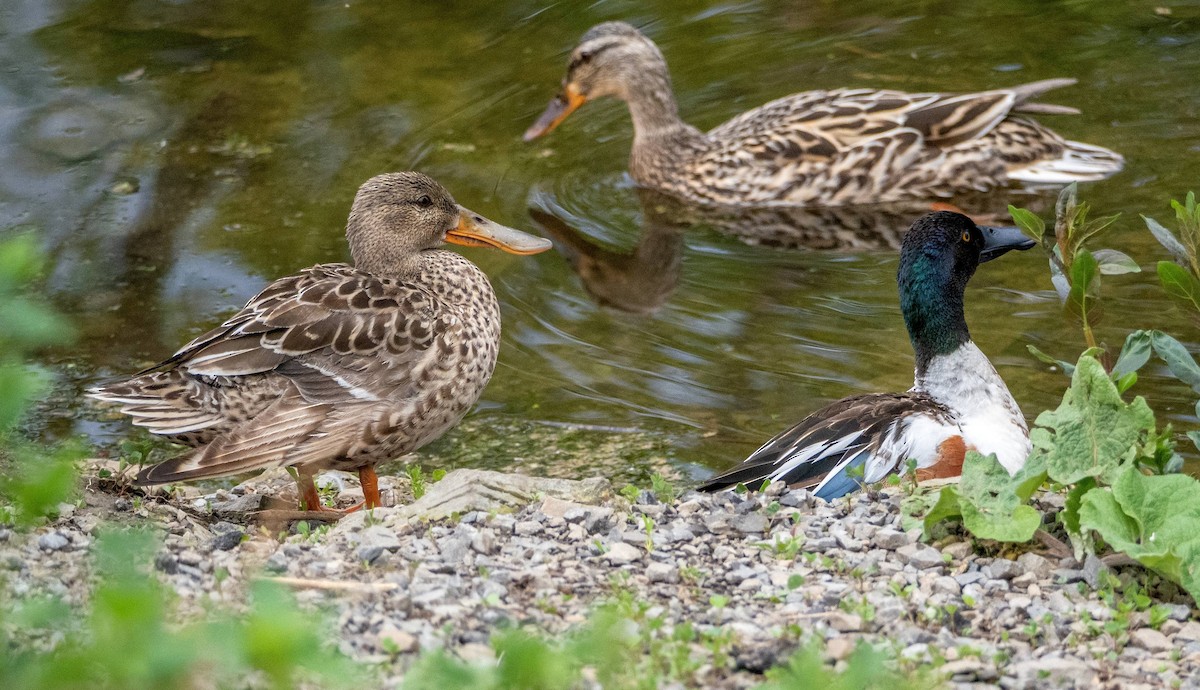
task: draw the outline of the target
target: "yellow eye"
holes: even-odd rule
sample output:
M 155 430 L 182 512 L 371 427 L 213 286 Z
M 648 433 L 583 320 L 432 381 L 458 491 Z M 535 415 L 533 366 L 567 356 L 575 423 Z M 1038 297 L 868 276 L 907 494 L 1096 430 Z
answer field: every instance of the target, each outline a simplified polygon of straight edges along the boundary
M 969 243 L 971 240 L 971 236 L 969 231 L 964 231 L 962 235 L 962 240 L 965 242 Z

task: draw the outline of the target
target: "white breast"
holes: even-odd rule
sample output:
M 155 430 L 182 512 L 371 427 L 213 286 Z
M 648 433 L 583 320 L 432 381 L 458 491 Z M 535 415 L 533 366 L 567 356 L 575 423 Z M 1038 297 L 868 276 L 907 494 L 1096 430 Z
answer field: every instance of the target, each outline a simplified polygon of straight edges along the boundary
M 1013 397 L 991 363 L 973 342 L 969 341 L 953 353 L 932 358 L 923 376 L 917 378 L 914 390 L 924 391 L 959 415 L 959 423 L 966 445 L 986 455 L 994 453 L 1002 466 L 1012 474 L 1022 468 L 1031 449 L 1027 425 Z

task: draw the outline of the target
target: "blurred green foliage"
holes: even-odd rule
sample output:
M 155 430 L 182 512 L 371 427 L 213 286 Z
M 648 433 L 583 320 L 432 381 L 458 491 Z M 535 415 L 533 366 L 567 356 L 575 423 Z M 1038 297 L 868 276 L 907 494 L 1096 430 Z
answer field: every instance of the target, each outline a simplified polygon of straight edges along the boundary
M 74 335 L 70 326 L 41 300 L 29 294 L 44 269 L 43 259 L 33 236 L 23 233 L 0 242 L 0 340 L 0 523 L 33 524 L 51 513 L 73 493 L 76 483 L 74 463 L 83 453 L 76 443 L 53 448 L 43 448 L 22 440 L 14 429 L 39 395 L 46 390 L 50 377 L 45 371 L 26 362 L 27 356 L 37 348 L 69 342 Z
M 72 688 L 136 690 L 265 687 L 281 690 L 306 684 L 313 687 L 348 687 L 365 683 L 366 673 L 347 659 L 328 649 L 318 633 L 320 618 L 298 608 L 293 597 L 278 584 L 261 582 L 254 587 L 248 612 L 213 611 L 203 619 L 180 625 L 170 624 L 173 596 L 147 571 L 158 543 L 155 537 L 142 530 L 112 530 L 99 536 L 94 548 L 97 585 L 85 610 L 50 597 L 5 604 L 12 612 L 0 654 L 0 675 L 6 688 L 53 690 Z
M 30 403 L 45 388 L 47 376 L 43 372 L 25 363 L 26 356 L 38 347 L 69 342 L 73 333 L 68 324 L 43 302 L 29 295 L 30 286 L 42 273 L 44 261 L 32 235 L 22 234 L 0 242 L 0 324 L 4 324 L 0 331 L 0 433 L 8 430 L 20 420 Z
M 491 637 L 498 662 L 484 666 L 465 663 L 439 650 L 422 655 L 406 675 L 403 690 L 549 690 L 594 686 L 612 690 L 650 690 L 670 686 L 692 687 L 704 684 L 704 669 L 722 671 L 730 669 L 732 637 L 717 629 L 702 629 L 689 623 L 669 623 L 665 615 L 651 615 L 649 603 L 637 601 L 630 594 L 618 594 L 616 600 L 597 609 L 586 624 L 558 641 L 524 629 L 505 630 Z M 891 669 L 884 655 L 863 642 L 847 660 L 847 666 L 841 672 L 826 664 L 818 642 L 801 648 L 789 661 L 768 671 L 762 690 L 782 690 L 786 688 L 831 688 L 835 690 L 864 690 L 871 688 L 894 690 L 939 687 L 939 683 L 929 677 L 910 675 Z

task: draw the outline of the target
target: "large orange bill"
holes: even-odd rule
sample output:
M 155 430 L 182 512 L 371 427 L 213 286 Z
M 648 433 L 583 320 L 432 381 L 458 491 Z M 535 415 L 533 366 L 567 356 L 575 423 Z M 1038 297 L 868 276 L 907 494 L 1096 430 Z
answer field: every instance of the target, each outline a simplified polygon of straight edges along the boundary
M 548 105 L 544 111 L 534 124 L 525 131 L 523 138 L 527 142 L 544 135 L 556 127 L 587 100 L 585 96 L 580 93 L 574 84 L 567 84 L 564 88 Z
M 551 249 L 552 244 L 549 240 L 498 224 L 459 205 L 459 224 L 447 233 L 446 242 L 465 246 L 497 248 L 510 253 L 520 255 L 532 255 Z

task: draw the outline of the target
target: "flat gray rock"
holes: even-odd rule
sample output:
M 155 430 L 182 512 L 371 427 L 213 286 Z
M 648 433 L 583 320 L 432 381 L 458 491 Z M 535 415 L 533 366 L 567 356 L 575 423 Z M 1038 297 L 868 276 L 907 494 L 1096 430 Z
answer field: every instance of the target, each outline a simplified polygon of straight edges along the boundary
M 430 485 L 422 497 L 411 504 L 397 508 L 397 515 L 404 520 L 436 520 L 473 511 L 489 512 L 511 510 L 525 506 L 541 498 L 550 497 L 580 504 L 593 505 L 599 504 L 611 496 L 611 485 L 604 478 L 592 478 L 578 481 L 561 479 L 534 477 L 483 470 L 460 469 L 452 471 L 439 481 Z

